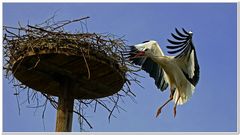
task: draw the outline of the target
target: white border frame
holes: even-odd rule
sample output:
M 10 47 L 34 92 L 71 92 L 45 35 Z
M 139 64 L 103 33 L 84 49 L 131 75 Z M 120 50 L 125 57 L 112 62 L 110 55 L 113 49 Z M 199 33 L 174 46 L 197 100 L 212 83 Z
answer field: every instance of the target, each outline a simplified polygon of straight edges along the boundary
M 77 2 L 78 3 L 82 2 L 93 3 L 97 2 L 97 3 L 101 2 L 105 3 L 109 2 L 110 3 L 130 3 L 135 2 L 139 3 L 163 2 L 172 3 L 170 2 L 177 3 L 189 3 L 187 2 L 194 3 L 216 3 L 214 2 L 221 3 L 237 3 L 237 52 L 239 52 L 240 52 L 240 46 L 239 48 L 240 42 L 239 38 L 240 32 L 240 1 L 238 0 L 200 0 L 202 1 L 196 0 L 186 0 L 182 1 L 178 0 L 148 0 L 147 2 L 143 0 L 114 0 L 116 1 L 106 0 L 101 1 L 99 0 L 69 0 L 67 3 Z M 129 135 L 142 134 L 172 134 L 170 135 L 179 134 L 198 134 L 225 135 L 231 135 L 236 134 L 240 135 L 240 128 L 239 121 L 240 123 L 239 114 L 239 109 L 240 109 L 239 105 L 240 99 L 239 100 L 240 95 L 239 88 L 240 81 L 239 80 L 240 72 L 238 71 L 240 54 L 238 53 L 237 54 L 237 132 L 81 132 L 82 135 L 109 135 L 116 134 L 114 135 L 125 134 Z M 3 15 L 3 3 L 29 3 L 27 2 L 34 3 L 65 3 L 67 2 L 63 0 L 51 0 L 53 1 L 45 0 L 21 0 L 23 1 L 17 0 L 3 0 L 0 5 L 0 11 L 1 15 L 0 20 L 0 24 L 1 28 L 0 32 L 1 38 L 0 36 L 1 41 L 3 41 L 2 37 Z M 44 134 L 53 135 L 64 135 L 75 134 L 79 134 L 80 132 L 65 133 L 45 132 L 2 132 L 3 125 L 1 124 L 3 123 L 2 106 L 3 98 L 1 98 L 0 103 L 0 120 L 2 120 L 0 123 L 0 132 L 4 135 L 24 135 L 29 134 L 40 135 Z M 2 53 L 0 53 L 0 68 L 1 66 L 0 75 L 1 75 L 0 80 L 0 85 L 2 89 L 1 91 L 0 89 L 0 96 L 2 97 L 3 93 L 3 89 L 2 80 L 3 76 L 2 67 L 2 59 L 3 61 Z M 0 46 L 0 50 L 2 51 L 2 43 Z
M 54 2 L 61 3 L 70 3 L 74 2 L 81 3 L 79 2 L 92 3 L 134 3 L 155 3 L 159 2 L 166 3 L 236 3 L 240 1 L 238 0 L 68 0 L 67 2 L 63 0 L 30 0 L 2 0 L 3 3 L 18 3 L 22 2 L 31 3 L 37 3 L 41 2 L 48 3 L 56 3 Z

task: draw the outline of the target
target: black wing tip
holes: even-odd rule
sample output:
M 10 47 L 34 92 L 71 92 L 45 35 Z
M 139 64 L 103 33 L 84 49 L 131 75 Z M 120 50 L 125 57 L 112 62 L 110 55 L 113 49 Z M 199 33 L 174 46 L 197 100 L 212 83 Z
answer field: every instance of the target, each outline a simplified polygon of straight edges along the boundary
M 196 67 L 195 68 L 194 76 L 192 78 L 188 77 L 188 74 L 183 71 L 184 74 L 188 81 L 189 81 L 195 88 L 197 84 L 198 84 L 200 76 L 199 73 L 200 75 L 199 66 L 198 66 Z
M 130 50 L 129 53 L 130 57 L 134 57 L 139 51 L 135 46 L 130 46 Z
M 125 51 L 123 51 L 123 56 L 128 59 L 131 60 L 131 58 L 135 56 L 138 52 L 137 48 L 134 46 L 127 46 Z
M 177 45 L 178 43 L 172 40 L 168 39 L 167 40 L 168 42 L 172 44 Z
M 181 32 L 176 28 L 175 27 L 176 34 L 172 33 L 171 32 L 172 37 L 176 40 L 172 40 L 168 39 L 167 40 L 171 45 L 167 46 L 167 48 L 171 50 L 168 51 L 169 54 L 173 54 L 180 53 L 175 57 L 179 57 L 182 56 L 183 53 L 187 51 L 184 51 L 187 49 L 189 45 L 193 47 L 190 48 L 194 49 L 195 48 L 191 45 L 192 43 L 192 35 L 191 31 L 189 32 L 187 32 L 183 27 Z
M 133 46 L 129 46 L 128 45 L 129 49 L 125 55 L 126 57 L 131 63 L 136 65 L 141 66 L 144 61 L 144 58 L 135 58 L 135 56 L 139 51 L 134 45 Z
M 138 50 L 137 49 L 133 44 L 132 46 L 128 46 L 130 47 L 130 51 L 134 50 Z
M 196 63 L 195 68 L 193 80 L 192 84 L 195 86 L 196 86 L 199 81 L 200 75 L 200 69 L 197 58 L 194 59 L 196 60 L 195 63 Z
M 185 28 L 184 30 L 183 26 L 182 29 L 181 27 L 182 31 L 181 33 L 176 27 L 175 29 L 176 33 L 181 37 L 188 37 L 186 38 L 192 37 L 193 33 L 192 31 L 187 32 Z
M 181 32 L 176 28 L 175 27 L 176 34 L 172 33 L 171 34 L 174 39 L 178 41 L 172 41 L 174 40 L 167 39 L 169 43 L 170 42 L 172 44 L 182 44 L 187 42 L 187 41 L 192 39 L 193 33 L 192 31 L 187 32 L 184 28 L 182 28 L 182 32 Z
M 167 38 L 168 42 L 172 43 L 170 44 L 178 45 L 182 45 L 186 43 L 187 41 L 187 39 L 186 39 L 183 41 L 175 41 L 168 39 Z
M 130 48 L 130 53 L 137 52 L 139 50 L 134 46 L 129 46 Z
M 189 32 L 187 32 L 183 27 L 182 30 L 185 34 L 190 36 L 192 34 Z
M 143 41 L 142 43 L 146 43 L 151 41 L 149 40 L 145 40 L 147 41 Z
M 180 37 L 172 33 L 171 32 L 172 37 L 177 40 L 186 40 L 188 38 L 184 37 Z

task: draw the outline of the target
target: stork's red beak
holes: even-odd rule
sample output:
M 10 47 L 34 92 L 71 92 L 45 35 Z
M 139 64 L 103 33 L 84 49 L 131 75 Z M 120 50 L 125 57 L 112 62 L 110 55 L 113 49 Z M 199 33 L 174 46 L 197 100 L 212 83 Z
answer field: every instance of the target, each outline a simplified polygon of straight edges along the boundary
M 145 55 L 145 51 L 139 51 L 135 56 L 130 59 L 132 59 L 140 57 Z

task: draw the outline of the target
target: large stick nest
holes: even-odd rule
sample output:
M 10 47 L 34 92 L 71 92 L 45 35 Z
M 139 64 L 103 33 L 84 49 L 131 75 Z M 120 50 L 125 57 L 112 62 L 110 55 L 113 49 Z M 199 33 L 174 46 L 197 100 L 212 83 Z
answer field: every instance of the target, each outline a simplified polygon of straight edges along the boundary
M 125 40 L 110 34 L 102 34 L 83 32 L 75 32 L 77 33 L 66 32 L 65 26 L 75 22 L 84 25 L 83 21 L 90 17 L 79 18 L 80 19 L 55 22 L 53 17 L 41 24 L 35 25 L 31 25 L 15 27 L 4 26 L 4 69 L 6 72 L 6 76 L 14 85 L 16 89 L 15 94 L 17 97 L 22 91 L 19 89 L 27 89 L 27 100 L 30 105 L 31 101 L 37 104 L 34 108 L 44 107 L 43 116 L 46 108 L 47 102 L 49 102 L 57 109 L 57 102 L 55 96 L 59 96 L 59 90 L 64 80 L 59 78 L 66 78 L 73 82 L 72 90 L 71 92 L 77 102 L 75 102 L 74 112 L 78 114 L 81 127 L 85 121 L 90 127 L 92 127 L 83 114 L 83 109 L 90 106 L 94 105 L 94 111 L 96 111 L 97 103 L 109 112 L 109 121 L 115 109 L 122 109 L 118 104 L 119 98 L 135 96 L 131 91 L 129 86 L 131 81 L 137 82 L 138 81 L 130 76 L 135 73 L 130 69 L 133 68 L 125 59 L 122 53 L 126 51 Z M 38 93 L 45 99 L 42 104 L 37 95 Z

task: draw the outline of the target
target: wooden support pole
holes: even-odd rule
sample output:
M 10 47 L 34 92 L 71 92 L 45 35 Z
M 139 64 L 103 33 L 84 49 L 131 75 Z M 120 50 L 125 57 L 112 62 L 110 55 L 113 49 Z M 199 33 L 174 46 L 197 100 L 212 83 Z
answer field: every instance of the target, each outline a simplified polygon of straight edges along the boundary
M 64 83 L 61 83 L 62 87 L 60 89 L 62 94 L 58 97 L 58 103 L 57 114 L 56 127 L 55 131 L 58 132 L 71 132 L 72 128 L 72 124 L 73 112 L 74 99 L 71 95 L 70 91 L 71 87 L 71 82 L 69 82 L 69 79 L 67 79 L 62 82 Z

